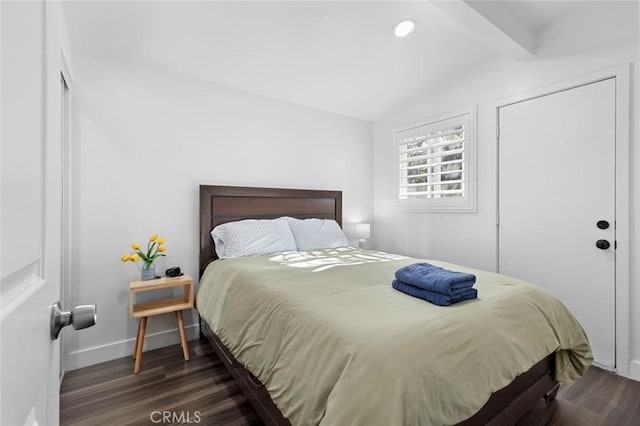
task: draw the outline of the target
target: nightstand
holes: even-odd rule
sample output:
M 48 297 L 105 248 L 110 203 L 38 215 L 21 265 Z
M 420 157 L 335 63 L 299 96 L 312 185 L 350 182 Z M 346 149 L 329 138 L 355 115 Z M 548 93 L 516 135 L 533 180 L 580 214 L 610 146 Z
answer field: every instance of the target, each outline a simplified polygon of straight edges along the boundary
M 148 317 L 165 313 L 175 312 L 177 320 L 184 359 L 189 361 L 189 356 L 183 319 L 182 310 L 193 308 L 193 285 L 191 276 L 185 275 L 178 277 L 164 277 L 157 279 L 141 281 L 143 280 L 129 281 L 130 296 L 129 298 L 130 304 L 130 317 L 133 319 L 139 319 L 139 323 L 135 347 L 133 357 L 135 359 L 134 374 L 138 373 L 140 368 L 142 353 L 147 321 Z M 149 301 L 150 302 L 135 303 L 136 293 L 147 291 L 169 288 L 173 287 L 183 287 L 183 295 L 179 297 Z

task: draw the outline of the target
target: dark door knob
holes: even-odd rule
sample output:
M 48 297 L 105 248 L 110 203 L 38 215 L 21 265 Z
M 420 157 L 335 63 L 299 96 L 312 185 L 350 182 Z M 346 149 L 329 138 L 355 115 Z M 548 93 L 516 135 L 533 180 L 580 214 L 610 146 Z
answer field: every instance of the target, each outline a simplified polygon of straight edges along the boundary
M 610 243 L 606 240 L 601 239 L 601 240 L 596 241 L 596 247 L 600 249 L 605 250 L 609 248 L 610 247 Z
M 608 228 L 609 226 L 609 222 L 605 220 L 601 220 L 596 223 L 598 224 L 596 224 L 599 229 L 603 229 L 603 230 Z

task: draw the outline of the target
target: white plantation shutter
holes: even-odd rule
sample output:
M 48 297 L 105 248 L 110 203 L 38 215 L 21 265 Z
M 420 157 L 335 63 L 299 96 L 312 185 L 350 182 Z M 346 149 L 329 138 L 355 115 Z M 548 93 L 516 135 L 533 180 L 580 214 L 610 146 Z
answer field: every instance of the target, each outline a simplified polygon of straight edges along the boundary
M 397 190 L 398 203 L 400 207 L 414 208 L 439 211 L 475 211 L 475 109 L 471 108 L 460 113 L 432 120 L 426 123 L 409 127 L 396 132 L 398 185 Z

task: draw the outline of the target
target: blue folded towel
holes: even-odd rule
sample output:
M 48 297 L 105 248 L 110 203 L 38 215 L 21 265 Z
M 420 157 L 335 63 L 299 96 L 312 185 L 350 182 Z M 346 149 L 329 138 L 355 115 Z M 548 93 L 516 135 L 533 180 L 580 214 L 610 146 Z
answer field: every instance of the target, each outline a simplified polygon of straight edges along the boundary
M 423 299 L 440 306 L 448 306 L 454 303 L 477 298 L 477 289 L 473 288 L 468 288 L 459 290 L 450 295 L 440 293 L 426 290 L 401 282 L 397 280 L 393 280 L 392 285 L 393 288 L 399 291 L 414 297 Z
M 417 263 L 408 265 L 397 270 L 395 274 L 396 279 L 404 283 L 429 291 L 450 295 L 459 290 L 471 288 L 476 280 L 475 275 L 467 273 L 452 271 L 427 263 Z

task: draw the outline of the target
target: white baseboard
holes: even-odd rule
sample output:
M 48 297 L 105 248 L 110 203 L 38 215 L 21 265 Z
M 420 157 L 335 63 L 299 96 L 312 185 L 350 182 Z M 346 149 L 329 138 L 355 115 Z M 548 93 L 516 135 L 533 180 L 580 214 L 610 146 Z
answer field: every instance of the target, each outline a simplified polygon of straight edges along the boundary
M 618 374 L 618 373 L 615 367 L 607 366 L 609 365 L 602 364 L 594 360 L 592 363 L 592 365 L 603 370 L 616 374 Z
M 634 360 L 630 362 L 629 374 L 628 377 L 633 380 L 640 381 L 640 360 Z
M 69 355 L 66 370 L 69 371 L 126 356 L 131 356 L 133 352 L 136 338 L 132 338 L 119 341 L 73 351 Z M 172 329 L 150 334 L 146 334 L 143 349 L 146 351 L 180 343 L 179 336 L 177 328 Z M 199 324 L 185 326 L 185 331 L 187 340 L 192 340 L 198 338 L 199 334 Z
M 597 367 L 604 370 L 635 381 L 640 381 L 640 360 L 635 360 L 630 362 L 628 371 L 624 371 L 624 369 L 618 368 L 618 369 L 605 365 L 599 363 L 593 360 L 593 366 Z

